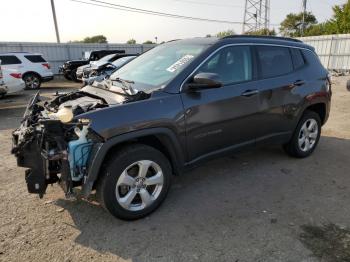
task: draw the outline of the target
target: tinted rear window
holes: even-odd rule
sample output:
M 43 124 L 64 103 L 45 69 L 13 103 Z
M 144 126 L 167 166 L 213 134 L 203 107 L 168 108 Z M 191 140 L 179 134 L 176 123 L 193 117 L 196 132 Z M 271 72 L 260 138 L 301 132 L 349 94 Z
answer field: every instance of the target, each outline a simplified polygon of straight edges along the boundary
M 258 57 L 260 64 L 260 78 L 269 78 L 287 74 L 293 71 L 293 65 L 290 53 L 289 48 L 282 47 L 266 46 L 257 46 L 257 51 Z
M 289 49 L 291 50 L 292 57 L 295 70 L 296 69 L 302 68 L 305 65 L 305 61 L 300 49 L 294 48 Z
M 0 56 L 1 64 L 2 65 L 8 65 L 17 64 L 21 64 L 21 61 L 15 56 Z
M 25 55 L 27 56 L 23 56 L 31 62 L 34 63 L 42 63 L 47 61 L 41 56 L 39 55 Z

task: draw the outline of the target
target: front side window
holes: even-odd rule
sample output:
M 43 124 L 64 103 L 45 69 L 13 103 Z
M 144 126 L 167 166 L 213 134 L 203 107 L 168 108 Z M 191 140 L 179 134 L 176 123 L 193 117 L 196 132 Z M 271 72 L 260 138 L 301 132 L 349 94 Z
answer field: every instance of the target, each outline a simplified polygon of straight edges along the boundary
M 154 48 L 131 61 L 111 75 L 110 79 L 112 80 L 118 78 L 134 82 L 133 87 L 138 90 L 143 91 L 158 87 L 162 88 L 173 79 L 203 51 L 209 46 L 205 44 L 198 44 L 184 43 L 176 41 L 160 45 Z
M 6 65 L 21 64 L 21 61 L 15 56 L 0 56 L 1 64 L 2 65 Z
M 232 47 L 227 47 L 221 50 L 215 54 L 200 67 L 196 73 L 214 73 L 218 75 L 220 80 L 224 85 L 242 82 L 252 80 L 252 61 L 250 47 L 246 46 L 230 46 Z
M 290 53 L 289 48 L 284 47 L 270 46 L 256 46 L 258 57 L 260 64 L 260 77 L 264 79 L 264 78 L 268 78 L 275 77 L 287 74 L 293 71 L 293 65 Z

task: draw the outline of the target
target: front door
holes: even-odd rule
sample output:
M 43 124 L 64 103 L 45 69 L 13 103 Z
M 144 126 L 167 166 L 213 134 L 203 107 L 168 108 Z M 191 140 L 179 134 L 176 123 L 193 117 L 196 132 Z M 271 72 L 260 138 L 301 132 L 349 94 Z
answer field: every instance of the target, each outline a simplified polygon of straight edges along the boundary
M 204 62 L 203 64 L 193 75 L 204 72 L 214 73 L 218 74 L 223 85 L 221 88 L 205 89 L 194 91 L 189 91 L 182 93 L 182 98 L 185 110 L 186 131 L 189 159 L 193 161 L 209 155 L 244 146 L 253 146 L 255 142 L 256 131 L 259 127 L 255 125 L 255 121 L 258 111 L 258 92 L 253 79 L 255 74 L 253 68 L 251 47 L 247 46 L 231 46 L 221 49 Z

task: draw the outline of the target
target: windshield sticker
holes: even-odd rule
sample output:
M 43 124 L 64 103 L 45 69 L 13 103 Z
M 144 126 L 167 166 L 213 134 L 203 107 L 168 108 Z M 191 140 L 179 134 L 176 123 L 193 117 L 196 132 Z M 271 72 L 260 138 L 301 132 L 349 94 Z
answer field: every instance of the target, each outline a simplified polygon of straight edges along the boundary
M 185 64 L 189 62 L 194 56 L 192 55 L 185 55 L 169 67 L 166 70 L 172 73 L 179 69 L 181 67 Z

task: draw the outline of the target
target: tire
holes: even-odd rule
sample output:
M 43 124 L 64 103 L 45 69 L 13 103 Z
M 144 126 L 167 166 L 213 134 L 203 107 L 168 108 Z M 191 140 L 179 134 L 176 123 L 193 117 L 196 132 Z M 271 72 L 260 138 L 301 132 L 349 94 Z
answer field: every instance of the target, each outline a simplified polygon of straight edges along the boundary
M 78 70 L 73 70 L 72 72 L 71 70 L 70 76 L 71 80 L 75 82 L 81 82 L 77 79 L 76 72 Z
M 347 90 L 350 91 L 350 80 L 348 80 L 347 83 Z
M 32 73 L 28 73 L 23 76 L 23 80 L 25 83 L 25 89 L 28 90 L 32 90 L 39 89 L 41 85 L 41 78 L 38 74 Z
M 306 110 L 308 111 L 305 111 L 294 132 L 292 138 L 284 147 L 287 154 L 293 157 L 304 158 L 310 156 L 316 148 L 320 138 L 321 132 L 321 125 L 322 125 L 320 117 L 316 112 Z
M 65 74 L 63 75 L 66 80 L 71 81 L 72 81 L 71 77 L 67 74 Z
M 123 220 L 134 220 L 139 219 L 148 215 L 158 208 L 165 198 L 168 192 L 171 182 L 172 169 L 168 159 L 159 151 L 149 146 L 139 144 L 135 144 L 123 148 L 116 152 L 106 164 L 98 181 L 96 190 L 97 198 L 101 205 L 106 209 L 114 216 Z M 139 167 L 148 167 L 145 169 Z M 144 172 L 141 170 L 147 170 Z

